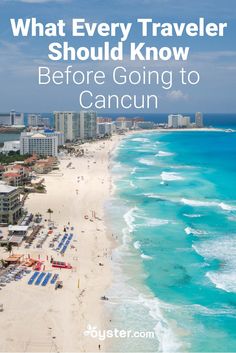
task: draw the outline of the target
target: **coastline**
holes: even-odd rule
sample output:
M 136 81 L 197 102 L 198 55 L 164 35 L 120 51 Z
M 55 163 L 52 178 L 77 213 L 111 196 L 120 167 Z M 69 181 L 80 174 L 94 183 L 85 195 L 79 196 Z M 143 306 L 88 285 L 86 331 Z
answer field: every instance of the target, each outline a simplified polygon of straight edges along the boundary
M 0 328 L 1 332 L 0 351 L 12 352 L 21 351 L 31 352 L 38 351 L 43 352 L 50 351 L 89 352 L 104 351 L 105 346 L 103 341 L 83 335 L 89 325 L 96 326 L 100 331 L 108 327 L 107 313 L 104 307 L 104 302 L 100 299 L 105 293 L 112 281 L 111 260 L 111 252 L 115 243 L 104 220 L 104 204 L 110 198 L 112 191 L 112 181 L 109 169 L 111 155 L 124 136 L 113 136 L 112 140 L 100 141 L 84 144 L 85 156 L 81 158 L 70 157 L 60 160 L 60 170 L 44 176 L 47 194 L 31 194 L 27 200 L 25 205 L 29 212 L 42 214 L 45 228 L 47 228 L 48 208 L 53 209 L 52 220 L 57 228 L 55 232 L 62 232 L 65 225 L 74 226 L 73 246 L 68 249 L 63 257 L 48 247 L 49 238 L 41 250 L 36 248 L 26 249 L 23 246 L 13 251 L 19 253 L 44 260 L 45 271 L 53 273 L 49 261 L 51 255 L 56 260 L 62 260 L 68 262 L 73 266 L 73 270 L 60 270 L 59 277 L 63 280 L 64 288 L 58 292 L 54 290 L 53 286 L 44 288 L 28 285 L 29 276 L 24 277 L 21 281 L 8 284 L 1 292 L 1 302 L 4 306 Z M 8 254 L 1 251 L 2 256 L 7 258 Z M 17 292 L 17 301 L 14 299 Z M 84 219 L 87 214 L 89 219 Z M 68 169 L 68 163 L 72 164 Z

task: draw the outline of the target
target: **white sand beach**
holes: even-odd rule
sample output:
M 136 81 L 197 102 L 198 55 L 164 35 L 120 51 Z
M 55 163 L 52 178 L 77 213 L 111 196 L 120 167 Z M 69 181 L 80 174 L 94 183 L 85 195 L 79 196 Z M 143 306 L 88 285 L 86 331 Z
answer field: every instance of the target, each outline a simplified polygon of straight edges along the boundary
M 31 194 L 24 205 L 29 211 L 35 214 L 39 212 L 43 215 L 45 228 L 47 228 L 49 215 L 46 211 L 50 208 L 54 211 L 51 217 L 57 228 L 53 233 L 63 232 L 64 225 L 74 226 L 73 239 L 64 256 L 54 250 L 50 249 L 48 244 L 51 239 L 47 239 L 41 250 L 33 246 L 29 249 L 21 247 L 13 252 L 28 255 L 34 258 L 41 257 L 46 272 L 59 273 L 60 278 L 63 282 L 63 288 L 56 291 L 52 285 L 43 286 L 27 285 L 31 274 L 26 276 L 19 281 L 9 283 L 0 291 L 1 301 L 5 310 L 1 313 L 0 328 L 1 335 L 0 342 L 0 352 L 93 352 L 106 350 L 102 342 L 90 337 L 85 337 L 83 333 L 89 323 L 101 330 L 108 325 L 105 311 L 103 307 L 104 303 L 101 299 L 110 283 L 112 278 L 110 262 L 113 243 L 112 237 L 104 222 L 104 205 L 112 190 L 112 182 L 109 170 L 109 155 L 124 136 L 113 136 L 111 141 L 89 143 L 83 145 L 86 151 L 84 157 L 68 157 L 60 160 L 60 169 L 44 176 L 47 194 Z M 72 265 L 74 269 L 52 269 L 50 262 L 50 255 L 56 260 L 66 261 Z M 1 249 L 1 257 L 10 255 Z

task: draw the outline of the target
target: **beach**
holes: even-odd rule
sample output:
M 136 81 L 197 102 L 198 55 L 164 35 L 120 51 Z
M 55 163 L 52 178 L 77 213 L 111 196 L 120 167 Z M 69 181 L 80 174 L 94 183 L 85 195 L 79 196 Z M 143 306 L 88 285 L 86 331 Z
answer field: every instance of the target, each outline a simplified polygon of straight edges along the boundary
M 59 170 L 43 176 L 46 187 L 46 194 L 30 194 L 25 204 L 26 209 L 34 214 L 39 213 L 43 215 L 44 228 L 47 228 L 49 215 L 46 211 L 50 208 L 53 212 L 50 216 L 56 227 L 53 232 L 63 232 L 64 227 L 73 228 L 73 239 L 64 256 L 48 247 L 48 238 L 42 248 L 38 249 L 33 246 L 29 249 L 22 247 L 14 248 L 13 252 L 36 258 L 40 258 L 43 262 L 44 270 L 53 273 L 57 272 L 63 282 L 63 289 L 55 291 L 54 286 L 28 286 L 29 276 L 24 277 L 21 281 L 8 283 L 1 291 L 1 303 L 5 309 L 1 314 L 0 332 L 1 330 L 0 350 L 8 352 L 44 352 L 48 351 L 73 352 L 92 352 L 105 349 L 103 342 L 85 336 L 84 332 L 89 324 L 103 330 L 107 325 L 107 318 L 103 307 L 105 302 L 100 299 L 104 294 L 107 288 L 111 283 L 112 276 L 110 263 L 111 259 L 111 252 L 115 242 L 104 221 L 104 204 L 110 196 L 112 191 L 112 182 L 109 167 L 110 155 L 123 136 L 113 136 L 111 140 L 83 144 L 85 155 L 81 157 L 68 157 L 60 158 Z M 50 262 L 51 255 L 54 260 L 69 262 L 73 269 L 52 269 Z M 6 258 L 9 254 L 1 250 L 1 257 Z

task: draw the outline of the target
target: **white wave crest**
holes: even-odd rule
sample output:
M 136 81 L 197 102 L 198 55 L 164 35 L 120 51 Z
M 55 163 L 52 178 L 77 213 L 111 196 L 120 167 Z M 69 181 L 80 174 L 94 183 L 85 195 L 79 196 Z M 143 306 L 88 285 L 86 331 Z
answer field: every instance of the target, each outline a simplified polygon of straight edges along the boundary
M 215 240 L 210 240 L 202 242 L 201 243 L 192 245 L 193 249 L 207 260 L 213 260 L 215 259 L 220 261 L 220 268 L 216 271 L 209 271 L 206 275 L 211 282 L 218 288 L 228 292 L 232 292 L 236 293 L 236 271 L 235 273 L 236 265 L 236 238 L 234 234 L 230 237 L 226 237 Z
M 141 255 L 141 259 L 142 258 L 146 260 L 150 260 L 153 258 L 151 256 L 145 255 L 143 252 Z
M 134 245 L 134 248 L 138 250 L 139 249 L 141 248 L 141 243 L 139 241 L 135 241 L 133 245 Z
M 203 216 L 200 214 L 188 214 L 184 213 L 183 215 L 186 217 L 191 218 L 199 218 Z
M 219 207 L 223 210 L 230 211 L 236 210 L 236 206 L 233 206 L 223 203 L 224 202 L 208 201 L 193 200 L 189 199 L 183 198 L 180 200 L 183 204 L 195 207 Z
M 129 140 L 132 141 L 137 142 L 141 142 L 145 143 L 151 141 L 147 138 L 133 138 Z
M 150 166 L 153 165 L 155 165 L 155 162 L 149 159 L 140 158 L 139 161 L 139 163 Z
M 161 175 L 162 180 L 165 181 L 180 181 L 185 179 L 178 173 L 172 172 L 171 172 L 162 172 Z
M 209 233 L 203 230 L 195 229 L 190 227 L 186 227 L 185 229 L 185 233 L 188 235 L 194 235 L 198 236 L 201 235 L 205 235 Z
M 161 157 L 165 157 L 174 155 L 174 153 L 162 151 L 160 151 L 154 156 Z

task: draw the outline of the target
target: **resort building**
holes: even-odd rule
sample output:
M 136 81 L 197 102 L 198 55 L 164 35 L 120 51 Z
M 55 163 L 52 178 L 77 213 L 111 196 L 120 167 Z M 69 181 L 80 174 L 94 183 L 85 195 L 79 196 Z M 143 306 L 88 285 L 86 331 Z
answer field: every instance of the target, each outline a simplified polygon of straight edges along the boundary
M 101 123 L 97 123 L 97 135 L 99 136 L 103 136 L 108 135 L 108 136 L 112 135 L 112 128 L 113 124 L 110 122 L 103 122 Z
M 7 224 L 13 224 L 17 222 L 21 216 L 22 212 L 22 207 L 20 199 L 20 192 L 18 188 L 11 186 L 10 186 L 3 182 L 0 182 L 0 224 L 6 225 Z
M 0 164 L 0 180 L 2 180 L 2 176 L 5 171 L 5 167 L 4 166 Z
M 112 123 L 112 118 L 106 117 L 97 117 L 97 123 Z
M 91 139 L 95 139 L 97 135 L 97 119 L 96 112 L 90 111 L 81 111 L 80 114 L 79 133 L 80 139 L 84 140 Z
M 177 128 L 179 127 L 179 123 L 182 118 L 182 115 L 178 114 L 171 114 L 169 115 L 168 116 L 168 128 Z
M 182 128 L 186 128 L 191 127 L 190 117 L 188 116 L 181 116 L 179 119 L 178 123 L 178 127 Z
M 124 117 L 119 117 L 118 119 L 117 117 L 115 124 L 116 122 L 116 125 L 117 129 L 121 130 L 125 130 L 127 129 L 126 122 L 126 118 Z
M 46 129 L 41 131 L 39 131 L 47 136 L 56 136 L 58 141 L 58 146 L 60 146 L 64 145 L 65 141 L 64 137 L 64 133 L 59 131 L 56 131 L 52 129 Z
M 21 126 L 24 125 L 24 114 L 22 113 L 16 113 L 13 109 L 11 112 L 7 113 L 1 113 L 0 116 L 0 125 L 8 126 L 19 125 Z
M 29 114 L 27 118 L 27 120 L 28 126 L 35 127 L 48 127 L 50 126 L 50 122 L 49 118 L 43 117 L 42 118 L 40 114 Z
M 15 187 L 21 186 L 28 182 L 30 179 L 30 169 L 22 165 L 18 164 L 14 165 L 9 165 L 7 166 L 5 171 L 2 176 L 2 178 L 8 185 L 17 186 Z
M 56 131 L 58 131 L 63 132 L 65 141 L 72 141 L 78 139 L 80 135 L 79 133 L 80 127 L 80 114 L 75 112 L 54 112 L 54 126 Z
M 200 112 L 196 112 L 195 115 L 195 123 L 196 127 L 201 128 L 204 126 L 203 121 L 203 114 Z
M 141 122 L 136 122 L 135 124 L 135 128 L 142 129 L 153 129 L 154 127 L 154 122 L 148 121 L 139 121 Z
M 37 160 L 33 167 L 31 168 L 37 173 L 42 174 L 46 174 L 50 172 L 55 168 L 57 167 L 57 159 L 54 157 L 48 157 L 47 159 Z
M 6 154 L 8 154 L 10 152 L 16 152 L 20 151 L 20 141 L 16 140 L 17 141 L 6 141 L 5 140 L 4 145 L 1 150 L 1 153 Z
M 21 132 L 20 145 L 20 153 L 21 155 L 28 154 L 36 154 L 40 156 L 57 156 L 58 154 L 58 138 L 56 135 L 52 134 L 53 135 L 42 133 L 37 132 L 35 133 L 28 133 L 23 132 L 22 134 Z

